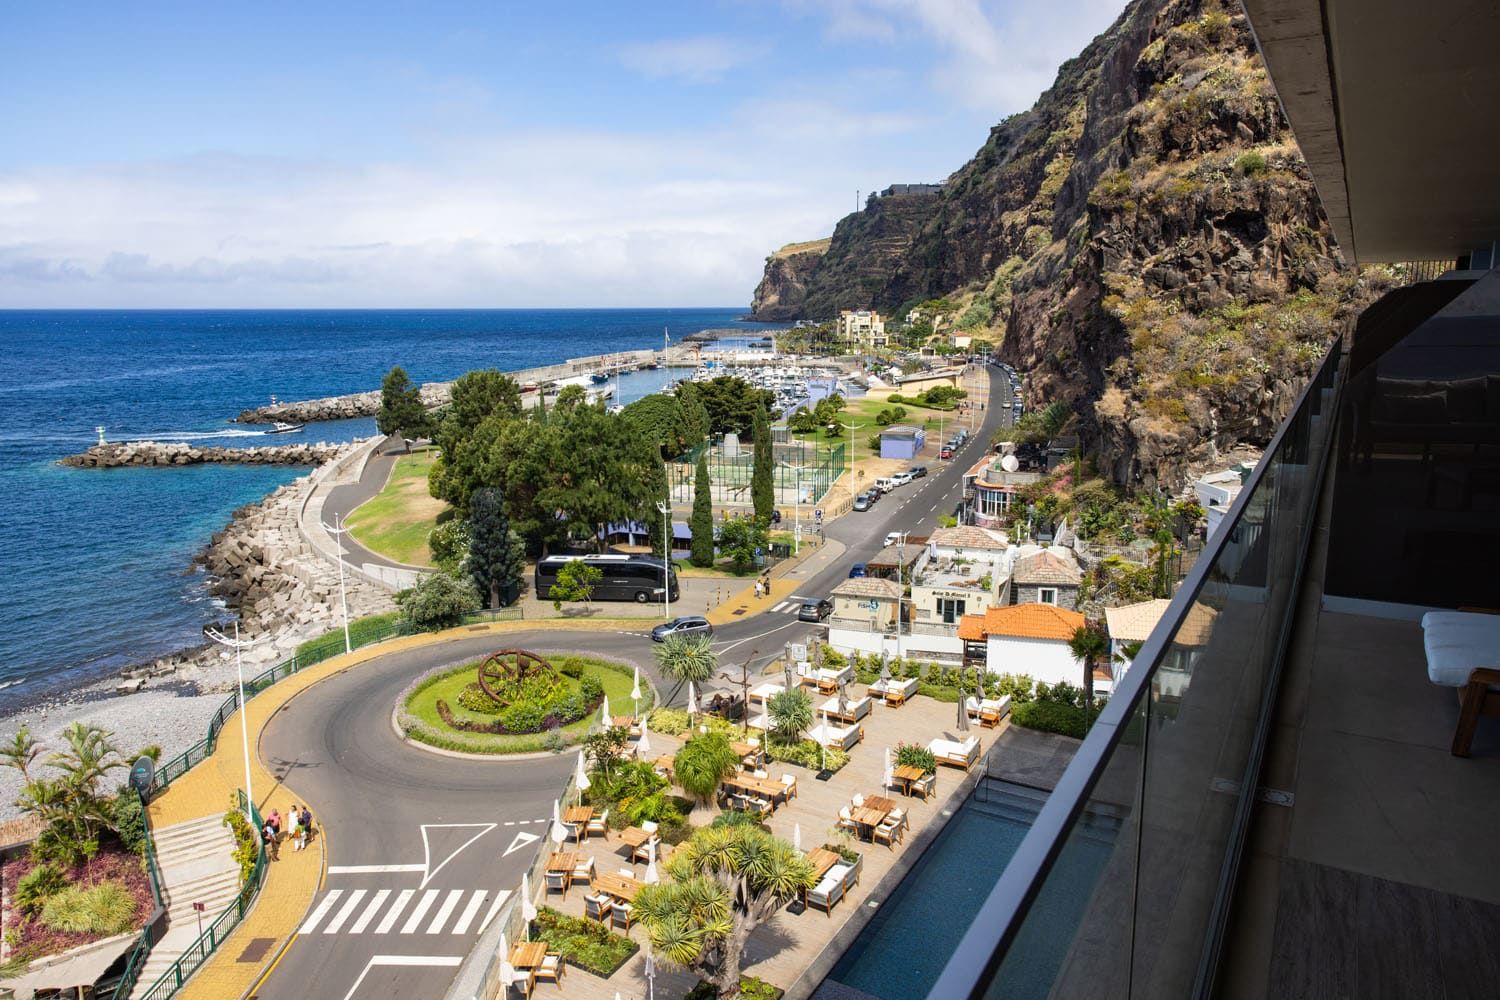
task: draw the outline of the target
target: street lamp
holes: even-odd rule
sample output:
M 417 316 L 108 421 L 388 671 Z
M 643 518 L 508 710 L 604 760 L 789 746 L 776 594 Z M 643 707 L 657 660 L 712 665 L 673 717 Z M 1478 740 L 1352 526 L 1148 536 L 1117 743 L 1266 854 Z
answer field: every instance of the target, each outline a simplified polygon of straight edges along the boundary
M 255 827 L 252 811 L 254 801 L 251 780 L 250 760 L 248 739 L 247 708 L 244 691 L 241 650 L 254 645 L 254 641 L 240 640 L 238 619 L 234 623 L 234 632 L 232 640 L 213 628 L 204 627 L 204 635 L 212 641 L 235 650 L 240 721 L 241 725 L 246 799 L 246 818 L 251 828 Z
M 900 640 L 902 636 L 902 609 L 904 590 L 902 579 L 904 564 L 904 552 L 909 532 L 902 531 L 900 535 L 898 554 L 898 579 L 897 612 L 897 632 L 896 636 L 897 640 L 896 647 L 898 656 L 903 655 Z
M 672 532 L 670 517 L 671 506 L 666 502 L 658 499 L 656 506 L 659 512 L 663 515 L 664 525 L 664 612 L 666 619 L 670 621 L 670 589 L 671 567 Z
M 758 654 L 758 650 L 752 650 L 747 658 L 741 665 L 741 676 L 738 680 L 742 688 L 742 703 L 744 711 L 743 718 L 744 734 L 748 738 L 749 718 L 748 683 L 751 678 L 750 665 Z M 726 672 L 721 672 L 720 678 L 736 683 L 736 679 Z
M 352 652 L 343 565 L 344 544 L 342 536 L 350 531 L 340 515 L 335 514 L 335 526 L 331 527 L 324 521 L 323 526 L 330 534 L 336 536 L 338 541 L 337 549 L 338 561 L 340 596 L 343 619 L 343 625 L 346 650 L 346 654 Z

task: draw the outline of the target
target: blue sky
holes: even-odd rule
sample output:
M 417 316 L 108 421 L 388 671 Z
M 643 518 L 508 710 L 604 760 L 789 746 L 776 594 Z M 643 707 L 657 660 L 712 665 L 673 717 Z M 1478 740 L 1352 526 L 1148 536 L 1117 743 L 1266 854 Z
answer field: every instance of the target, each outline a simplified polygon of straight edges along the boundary
M 862 192 L 894 182 L 940 180 L 970 157 L 1000 118 L 1029 106 L 1066 60 L 1117 17 L 1123 0 L 727 0 L 696 3 L 151 4 L 3 4 L 0 16 L 0 307 L 451 307 L 740 305 L 748 302 L 765 255 L 784 243 L 826 235 Z

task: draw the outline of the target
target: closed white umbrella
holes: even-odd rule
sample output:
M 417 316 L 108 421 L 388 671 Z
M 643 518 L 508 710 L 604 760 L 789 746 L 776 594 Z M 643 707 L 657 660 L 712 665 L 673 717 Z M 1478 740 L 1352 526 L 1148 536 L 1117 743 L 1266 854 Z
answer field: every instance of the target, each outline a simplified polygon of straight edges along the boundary
M 515 972 L 509 961 L 509 950 L 506 936 L 502 931 L 499 942 L 499 952 L 501 959 L 499 970 L 499 978 L 501 984 L 508 987 L 515 978 Z
M 639 713 L 638 703 L 641 697 L 640 681 L 639 676 L 639 666 L 634 667 L 633 684 L 631 694 L 634 704 L 634 713 L 638 715 Z
M 794 850 L 801 851 L 801 842 L 800 823 L 794 823 L 793 840 Z
M 884 750 L 884 771 L 883 769 L 884 780 L 883 787 L 890 787 L 893 783 L 893 774 L 891 750 L 888 745 Z
M 965 672 L 961 670 L 958 675 L 959 679 L 958 696 L 958 711 L 956 727 L 959 732 L 968 732 L 970 727 L 966 703 L 964 686 Z
M 648 719 L 642 716 L 641 723 L 641 735 L 638 744 L 638 753 L 643 756 L 650 752 L 650 746 L 648 728 Z
M 688 687 L 687 710 L 690 716 L 697 715 L 698 708 L 694 683 L 689 680 Z
M 659 875 L 656 864 L 656 843 L 653 841 L 648 844 L 648 865 L 643 880 L 647 884 L 656 884 L 659 880 Z
M 532 899 L 529 880 L 529 871 L 523 874 L 522 891 L 522 911 L 523 919 L 526 923 L 527 941 L 529 937 L 531 922 L 537 918 L 538 913 Z
M 560 802 L 555 800 L 550 835 L 552 840 L 559 845 L 563 844 L 567 838 L 567 832 L 561 821 L 560 806 Z
M 609 701 L 607 694 L 603 698 L 601 706 L 601 724 L 608 728 L 612 723 L 610 712 Z
M 577 768 L 575 778 L 575 783 L 580 793 L 588 790 L 591 786 L 591 782 L 587 774 L 585 762 L 585 752 L 580 749 L 577 760 Z

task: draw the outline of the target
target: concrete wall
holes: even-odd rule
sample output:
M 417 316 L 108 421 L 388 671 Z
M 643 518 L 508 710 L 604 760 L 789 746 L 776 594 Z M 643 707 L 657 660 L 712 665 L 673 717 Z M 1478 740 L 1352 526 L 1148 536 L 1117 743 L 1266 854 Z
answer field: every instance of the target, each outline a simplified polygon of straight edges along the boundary
M 1083 668 L 1072 656 L 1065 641 L 1034 639 L 990 635 L 987 641 L 986 669 L 993 673 L 1025 674 L 1050 685 L 1065 681 L 1075 686 L 1082 686 Z

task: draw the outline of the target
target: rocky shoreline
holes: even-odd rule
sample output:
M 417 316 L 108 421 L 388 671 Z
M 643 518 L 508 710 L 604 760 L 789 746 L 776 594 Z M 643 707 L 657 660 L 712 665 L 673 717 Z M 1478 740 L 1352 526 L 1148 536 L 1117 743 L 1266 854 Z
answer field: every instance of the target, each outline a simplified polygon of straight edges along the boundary
M 84 468 L 151 467 L 172 467 L 210 463 L 276 465 L 319 465 L 337 458 L 348 446 L 321 442 L 241 448 L 223 447 L 196 447 L 183 442 L 140 441 L 98 444 L 79 454 L 60 459 L 62 465 Z
M 280 402 L 241 411 L 232 421 L 244 424 L 266 424 L 276 422 L 300 423 L 330 421 L 375 416 L 379 409 L 381 393 L 378 389 L 364 392 L 299 401 Z M 446 405 L 450 397 L 451 382 L 422 384 L 419 390 L 423 404 L 429 408 Z

